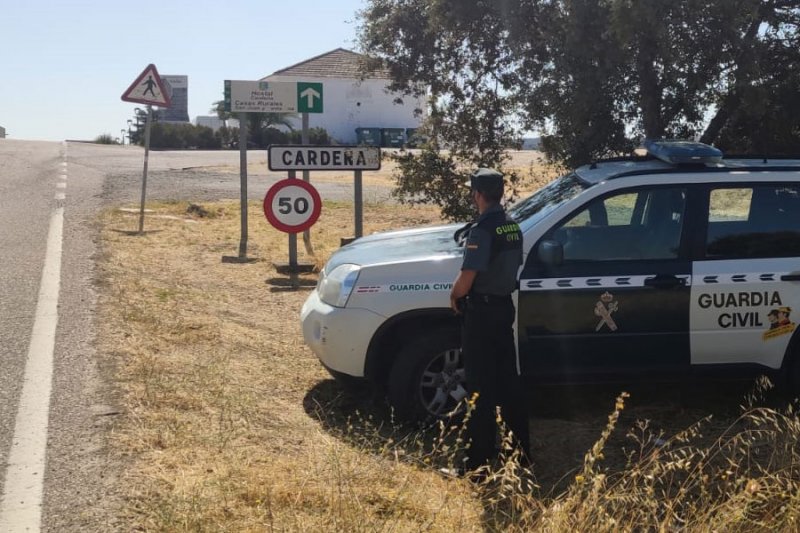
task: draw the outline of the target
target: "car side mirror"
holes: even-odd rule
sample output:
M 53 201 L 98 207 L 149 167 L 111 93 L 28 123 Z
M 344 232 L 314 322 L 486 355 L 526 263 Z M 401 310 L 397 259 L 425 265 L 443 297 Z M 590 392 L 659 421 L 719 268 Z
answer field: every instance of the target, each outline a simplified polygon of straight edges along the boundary
M 537 255 L 539 260 L 545 265 L 553 267 L 561 265 L 563 262 L 563 246 L 559 241 L 553 240 L 543 240 L 538 244 Z

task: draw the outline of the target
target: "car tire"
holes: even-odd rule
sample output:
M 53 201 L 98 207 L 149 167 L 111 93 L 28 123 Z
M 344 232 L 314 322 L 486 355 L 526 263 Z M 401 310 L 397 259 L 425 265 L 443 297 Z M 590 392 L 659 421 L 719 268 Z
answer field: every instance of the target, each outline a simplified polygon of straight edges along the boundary
M 785 378 L 783 381 L 785 387 L 785 391 L 790 399 L 800 398 L 800 357 L 796 352 L 789 362 Z
M 441 329 L 417 336 L 402 347 L 398 353 L 391 370 L 387 387 L 388 399 L 398 418 L 405 421 L 428 422 L 457 415 L 462 399 L 467 395 L 459 335 L 455 328 L 441 328 Z

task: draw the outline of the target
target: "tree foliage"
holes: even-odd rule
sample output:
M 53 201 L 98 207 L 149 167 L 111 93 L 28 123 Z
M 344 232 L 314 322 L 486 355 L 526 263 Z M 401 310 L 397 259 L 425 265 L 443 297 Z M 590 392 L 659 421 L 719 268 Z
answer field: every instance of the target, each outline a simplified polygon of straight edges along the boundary
M 800 53 L 800 9 L 796 0 L 761 2 L 748 32 L 743 35 L 740 56 L 736 62 L 730 66 L 718 97 L 718 111 L 701 138 L 705 143 L 713 140 L 726 151 L 770 155 L 797 155 L 800 151 L 800 62 L 797 57 Z
M 254 143 L 257 147 L 265 147 L 274 142 L 279 142 L 272 139 L 276 138 L 276 132 L 281 133 L 281 128 L 291 132 L 294 128 L 294 124 L 293 119 L 296 119 L 297 114 L 281 113 L 246 113 L 249 141 Z M 233 118 L 238 118 L 234 114 L 225 110 L 225 104 L 224 99 L 213 103 L 212 111 L 224 122 L 227 128 L 227 121 Z M 237 131 L 236 138 L 238 143 L 238 129 Z
M 800 152 L 797 105 L 800 0 L 446 0 L 369 0 L 361 15 L 360 41 L 362 50 L 389 69 L 395 91 L 429 96 L 432 150 L 444 146 L 452 149 L 428 179 L 443 182 L 465 167 L 502 165 L 504 148 L 513 145 L 521 130 L 543 131 L 543 150 L 554 160 L 573 166 L 604 156 L 628 152 L 643 138 L 675 137 L 692 138 L 746 150 Z M 401 171 L 420 170 L 407 155 L 401 163 Z M 405 173 L 400 179 L 400 191 L 407 189 Z
M 221 148 L 220 140 L 211 128 L 201 126 L 197 126 L 187 123 L 176 123 L 156 122 L 151 125 L 150 147 L 156 149 L 200 149 L 211 150 Z
M 409 154 L 396 157 L 399 164 L 397 196 L 401 201 L 416 202 L 432 201 L 443 208 L 443 214 L 450 219 L 466 219 L 472 211 L 462 187 L 470 173 L 479 167 L 491 167 L 503 171 L 506 147 L 519 145 L 520 129 L 514 119 L 515 103 L 514 88 L 519 82 L 517 57 L 505 46 L 504 21 L 500 14 L 478 2 L 446 0 L 372 0 L 361 14 L 362 22 L 360 39 L 362 48 L 368 50 L 388 68 L 393 81 L 389 89 L 407 95 L 428 95 L 429 107 L 428 124 L 423 132 L 429 139 L 419 157 Z M 519 176 L 512 171 L 505 173 L 513 195 Z M 427 193 L 426 198 L 416 195 L 423 190 Z
M 97 144 L 104 144 L 108 145 L 113 144 L 119 144 L 117 139 L 114 138 L 111 134 L 107 133 L 103 133 L 95 137 L 93 142 Z

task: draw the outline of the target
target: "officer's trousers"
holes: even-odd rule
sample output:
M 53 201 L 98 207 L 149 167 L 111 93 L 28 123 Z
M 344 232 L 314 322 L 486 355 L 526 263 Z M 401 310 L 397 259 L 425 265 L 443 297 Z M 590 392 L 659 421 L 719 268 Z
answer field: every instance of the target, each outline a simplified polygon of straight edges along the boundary
M 500 407 L 502 417 L 508 429 L 513 433 L 516 443 L 522 450 L 524 460 L 529 461 L 530 446 L 527 401 L 516 367 L 516 353 L 513 331 L 515 310 L 511 297 L 490 303 L 468 301 L 463 314 L 462 337 L 462 350 L 467 384 L 470 394 L 478 392 L 478 399 L 466 427 L 466 438 L 472 442 L 467 452 L 467 468 L 471 470 L 488 463 L 497 454 L 495 445 L 498 432 L 496 420 L 496 406 Z

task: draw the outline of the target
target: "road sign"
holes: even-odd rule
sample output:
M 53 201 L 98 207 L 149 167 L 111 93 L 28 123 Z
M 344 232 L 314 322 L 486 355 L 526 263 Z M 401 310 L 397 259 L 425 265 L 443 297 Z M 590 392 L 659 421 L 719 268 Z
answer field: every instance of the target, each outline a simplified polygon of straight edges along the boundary
M 311 184 L 302 180 L 290 178 L 275 183 L 268 191 L 265 197 L 263 205 L 266 218 L 272 226 L 281 231 L 288 233 L 299 233 L 309 228 L 316 222 L 320 215 L 322 202 L 318 192 Z
M 125 101 L 168 108 L 171 104 L 170 95 L 162 79 L 159 75 L 155 65 L 150 63 L 123 94 L 120 98 Z
M 237 113 L 246 112 L 291 113 L 322 113 L 323 107 L 323 83 L 231 80 L 225 80 L 224 98 L 226 111 Z
M 297 95 L 298 101 L 297 106 L 300 113 L 323 113 L 323 83 L 297 82 Z
M 269 158 L 269 169 L 274 171 L 289 170 L 379 170 L 381 166 L 381 155 L 379 147 L 367 146 L 323 146 L 301 145 L 270 145 L 268 150 Z

